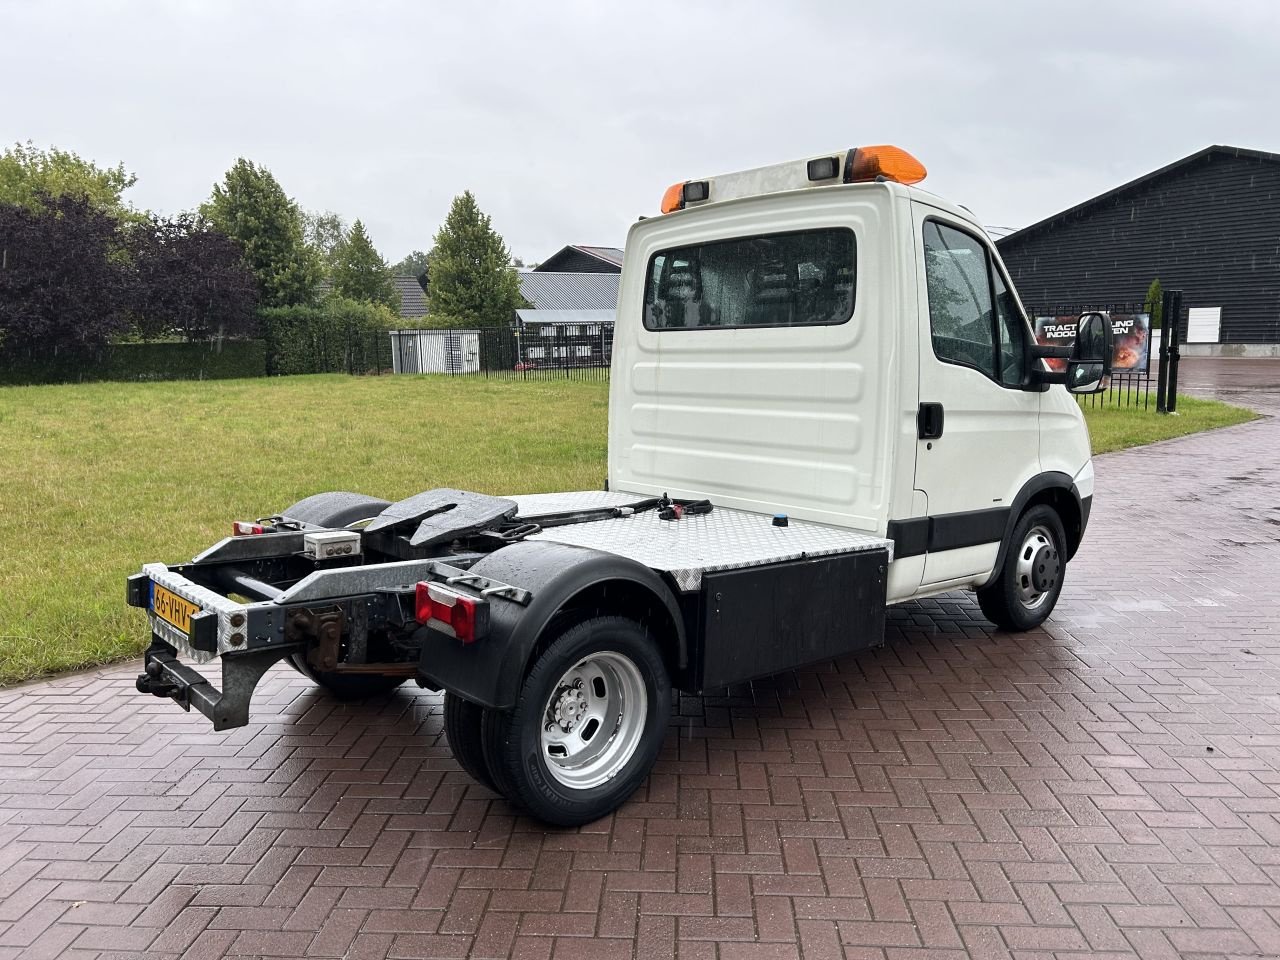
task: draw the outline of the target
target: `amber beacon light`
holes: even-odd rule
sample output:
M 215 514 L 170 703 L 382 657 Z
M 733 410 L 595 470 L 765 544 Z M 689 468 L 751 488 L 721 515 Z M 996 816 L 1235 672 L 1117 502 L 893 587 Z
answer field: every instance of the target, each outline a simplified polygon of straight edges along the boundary
M 673 212 L 682 208 L 684 204 L 683 197 L 683 192 L 684 182 L 673 184 L 666 190 L 662 199 L 661 208 L 661 212 L 665 214 Z
M 855 148 L 849 152 L 846 162 L 843 180 L 847 183 L 872 181 L 880 178 L 908 185 L 918 183 L 925 179 L 927 172 L 922 163 L 903 149 L 889 145 L 872 146 Z
M 689 203 L 700 202 L 709 199 L 710 185 L 708 181 L 687 181 L 674 184 L 665 191 L 661 208 L 662 213 L 669 213 L 683 208 Z

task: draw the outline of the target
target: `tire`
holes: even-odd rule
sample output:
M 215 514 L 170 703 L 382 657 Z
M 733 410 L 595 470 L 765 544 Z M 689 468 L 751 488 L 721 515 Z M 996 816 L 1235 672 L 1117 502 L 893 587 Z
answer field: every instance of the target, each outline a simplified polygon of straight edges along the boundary
M 1041 625 L 1053 611 L 1062 589 L 1067 553 L 1064 529 L 1057 512 L 1047 505 L 1037 505 L 1026 511 L 1014 527 L 1002 566 L 993 582 L 977 591 L 979 605 L 986 618 L 1001 628 L 1012 631 L 1026 631 Z
M 324 527 L 343 527 L 374 518 L 390 505 L 388 501 L 355 493 L 337 491 L 317 494 L 306 498 L 281 511 L 281 515 L 289 519 Z
M 463 770 L 475 780 L 493 791 L 498 792 L 488 768 L 483 745 L 482 725 L 485 709 L 450 692 L 446 692 L 444 698 L 444 729 L 453 755 Z
M 671 685 L 662 656 L 652 636 L 635 621 L 619 617 L 598 617 L 568 628 L 547 646 L 525 678 L 512 711 L 484 710 L 484 752 L 495 786 L 507 799 L 541 821 L 558 826 L 575 826 L 595 821 L 620 806 L 648 776 L 661 748 L 671 708 Z
M 343 527 L 375 517 L 391 504 L 387 501 L 351 492 L 325 492 L 308 497 L 281 511 L 281 515 L 293 520 L 324 527 Z M 359 700 L 386 694 L 400 686 L 406 678 L 367 674 L 352 674 L 316 671 L 307 664 L 303 653 L 287 657 L 288 664 L 339 700 Z

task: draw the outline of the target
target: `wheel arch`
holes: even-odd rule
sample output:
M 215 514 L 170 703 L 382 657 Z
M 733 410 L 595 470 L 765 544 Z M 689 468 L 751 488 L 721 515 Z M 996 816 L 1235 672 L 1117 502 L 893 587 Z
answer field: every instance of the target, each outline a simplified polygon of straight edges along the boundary
M 682 619 L 668 590 L 665 597 L 659 594 L 651 584 L 627 577 L 615 577 L 594 581 L 566 599 L 557 613 L 544 628 L 531 652 L 532 658 L 552 639 L 551 635 L 598 615 L 614 615 L 633 620 L 645 627 L 656 637 L 669 671 L 673 674 L 687 666 L 688 654 Z
M 289 519 L 319 527 L 340 527 L 377 516 L 387 507 L 391 505 L 389 501 L 363 494 L 346 491 L 328 491 L 306 497 L 281 511 L 280 515 Z
M 981 586 L 986 587 L 999 577 L 1007 556 L 1014 528 L 1028 509 L 1041 504 L 1051 506 L 1059 515 L 1067 540 L 1067 559 L 1071 560 L 1081 543 L 1089 512 L 1082 503 L 1071 476 L 1063 472 L 1049 471 L 1037 475 L 1026 482 L 1015 497 L 1009 512 L 992 574 Z
M 533 598 L 526 607 L 504 601 L 491 606 L 490 636 L 465 647 L 426 632 L 423 638 L 420 673 L 430 683 L 484 706 L 503 710 L 512 708 L 532 658 L 552 634 L 599 613 L 635 617 L 657 635 L 665 661 L 677 668 L 687 664 L 687 640 L 680 611 L 672 591 L 656 572 L 632 560 L 593 549 L 542 541 L 523 541 L 498 550 L 474 564 L 472 572 L 529 590 Z

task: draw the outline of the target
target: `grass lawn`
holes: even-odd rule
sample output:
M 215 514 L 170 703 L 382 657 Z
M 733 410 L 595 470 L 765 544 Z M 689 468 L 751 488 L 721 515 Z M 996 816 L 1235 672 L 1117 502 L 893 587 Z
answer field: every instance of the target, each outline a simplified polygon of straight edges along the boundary
M 0 685 L 140 654 L 147 640 L 145 616 L 124 604 L 123 579 L 147 561 L 183 561 L 227 534 L 232 519 L 252 519 L 316 492 L 343 488 L 395 500 L 432 487 L 451 486 L 498 493 L 600 488 L 605 472 L 607 384 L 581 381 L 501 381 L 476 378 L 412 377 L 354 378 L 334 375 L 234 381 L 70 385 L 0 388 L 0 503 L 7 524 L 0 554 Z M 1179 418 L 1102 408 L 1086 411 L 1098 452 L 1250 419 L 1251 413 L 1223 405 L 1181 398 Z
M 1153 396 L 1150 408 L 1146 410 L 1136 407 L 1092 406 L 1085 404 L 1083 408 L 1088 424 L 1093 452 L 1099 454 L 1244 422 L 1255 419 L 1257 415 L 1249 410 L 1215 401 L 1179 396 L 1176 415 L 1162 415 L 1155 412 Z
M 605 473 L 607 384 L 582 381 L 504 381 L 479 378 L 407 377 L 356 378 L 329 375 L 269 379 L 131 384 L 118 383 L 0 388 L 0 507 L 6 520 L 5 543 L 0 549 L 0 684 L 140 654 L 149 637 L 144 614 L 123 604 L 123 578 L 147 561 L 183 561 L 229 533 L 230 521 L 268 514 L 317 491 L 346 489 L 395 500 L 434 487 L 453 486 L 495 493 L 601 488 Z

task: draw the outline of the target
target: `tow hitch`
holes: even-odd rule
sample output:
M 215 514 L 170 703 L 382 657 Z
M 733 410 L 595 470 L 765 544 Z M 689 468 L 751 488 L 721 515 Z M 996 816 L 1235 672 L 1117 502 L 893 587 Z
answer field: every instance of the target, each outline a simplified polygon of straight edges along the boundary
M 136 687 L 140 693 L 149 693 L 158 697 L 172 697 L 176 699 L 182 699 L 182 690 L 178 685 L 167 680 L 164 675 L 164 669 L 162 663 L 156 659 L 147 662 L 143 673 L 136 678 Z
M 284 644 L 270 649 L 223 655 L 220 659 L 222 670 L 222 690 L 218 689 L 199 672 L 178 660 L 174 647 L 155 637 L 145 655 L 144 670 L 136 679 L 136 688 L 141 693 L 170 698 L 188 711 L 194 707 L 212 721 L 215 731 L 247 725 L 250 701 L 257 684 L 272 664 L 303 649 L 300 644 Z

